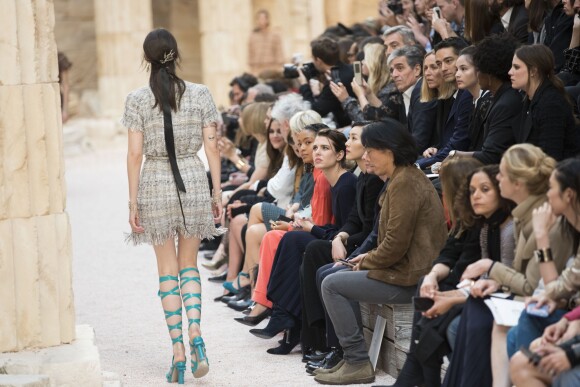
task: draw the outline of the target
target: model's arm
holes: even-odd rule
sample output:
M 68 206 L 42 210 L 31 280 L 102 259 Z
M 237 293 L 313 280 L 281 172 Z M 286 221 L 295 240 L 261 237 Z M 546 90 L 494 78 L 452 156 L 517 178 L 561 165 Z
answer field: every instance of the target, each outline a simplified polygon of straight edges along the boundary
M 127 167 L 129 190 L 129 200 L 130 216 L 129 220 L 133 232 L 142 232 L 145 230 L 140 226 L 139 217 L 137 209 L 137 195 L 139 182 L 139 178 L 143 157 L 143 132 L 137 131 L 129 130 L 128 139 Z
M 216 124 L 213 123 L 203 128 L 203 139 L 204 147 L 208 162 L 211 176 L 213 189 L 212 198 L 212 207 L 214 219 L 214 222 L 219 223 L 222 214 L 221 191 L 219 187 L 221 186 L 221 166 L 220 155 L 217 141 Z

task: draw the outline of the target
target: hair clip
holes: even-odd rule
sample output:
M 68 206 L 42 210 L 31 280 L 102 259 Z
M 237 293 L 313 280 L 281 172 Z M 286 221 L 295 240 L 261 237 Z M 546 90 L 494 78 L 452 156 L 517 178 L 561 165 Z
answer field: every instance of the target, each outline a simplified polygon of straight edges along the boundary
M 166 63 L 174 60 L 174 51 L 171 49 L 169 52 L 164 54 L 164 56 L 163 60 L 160 60 L 161 65 L 162 64 L 166 64 Z

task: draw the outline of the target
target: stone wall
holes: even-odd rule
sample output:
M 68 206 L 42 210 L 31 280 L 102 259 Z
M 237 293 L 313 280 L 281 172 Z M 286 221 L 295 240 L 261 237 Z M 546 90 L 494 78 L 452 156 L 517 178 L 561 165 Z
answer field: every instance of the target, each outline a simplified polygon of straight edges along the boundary
M 71 275 L 71 260 L 72 256 L 69 219 L 65 209 L 66 201 L 57 62 L 57 52 L 53 31 L 55 17 L 52 2 L 40 0 L 2 1 L 0 40 L 0 56 L 5 61 L 0 68 L 0 301 L 0 352 L 21 350 L 25 348 L 51 346 L 70 342 L 74 339 L 75 319 Z

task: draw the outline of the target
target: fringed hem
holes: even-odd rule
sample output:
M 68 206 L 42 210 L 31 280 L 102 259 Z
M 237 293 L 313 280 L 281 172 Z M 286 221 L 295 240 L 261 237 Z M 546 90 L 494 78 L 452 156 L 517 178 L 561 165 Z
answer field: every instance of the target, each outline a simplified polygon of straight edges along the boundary
M 172 238 L 174 239 L 179 235 L 183 235 L 186 239 L 194 237 L 201 239 L 207 239 L 211 240 L 227 232 L 227 228 L 223 227 L 216 228 L 215 226 L 200 226 L 192 228 L 188 226 L 187 230 L 181 225 L 173 227 L 169 230 L 161 232 L 149 232 L 145 231 L 144 233 L 125 233 L 125 243 L 130 244 L 131 242 L 134 246 L 141 244 L 160 245 L 164 244 L 167 240 Z

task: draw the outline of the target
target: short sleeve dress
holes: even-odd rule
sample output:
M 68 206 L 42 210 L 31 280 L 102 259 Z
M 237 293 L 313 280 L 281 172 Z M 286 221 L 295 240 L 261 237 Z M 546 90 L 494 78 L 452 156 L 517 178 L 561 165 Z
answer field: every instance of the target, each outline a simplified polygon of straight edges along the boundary
M 145 159 L 140 175 L 137 199 L 137 205 L 144 232 L 127 234 L 126 241 L 136 245 L 144 243 L 155 245 L 160 245 L 180 234 L 186 237 L 211 238 L 221 234 L 225 231 L 214 226 L 208 180 L 204 165 L 197 155 L 203 143 L 202 128 L 218 122 L 218 113 L 210 93 L 206 86 L 187 82 L 177 113 L 172 111 L 172 119 L 176 156 L 179 169 L 187 192 L 178 192 L 170 165 L 165 143 L 163 114 L 158 107 L 153 108 L 156 101 L 150 87 L 143 87 L 132 92 L 126 98 L 125 111 L 121 121 L 122 125 L 132 131 L 143 132 L 143 152 Z

